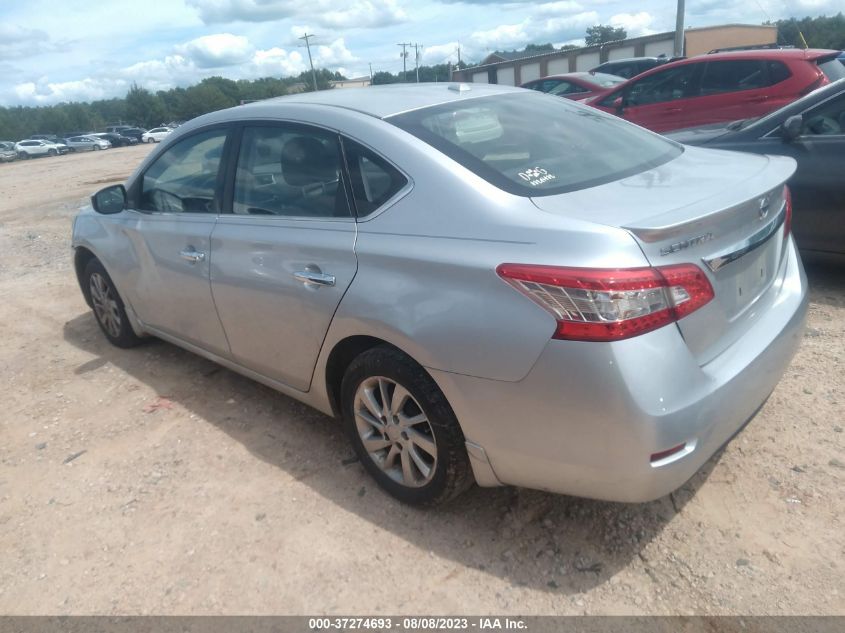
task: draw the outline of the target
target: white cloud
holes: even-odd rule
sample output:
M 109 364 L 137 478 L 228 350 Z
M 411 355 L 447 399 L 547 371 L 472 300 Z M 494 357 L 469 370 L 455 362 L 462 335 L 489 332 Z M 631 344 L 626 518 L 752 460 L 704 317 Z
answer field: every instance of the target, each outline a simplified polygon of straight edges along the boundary
M 352 0 L 340 3 L 335 0 L 315 0 L 303 2 L 299 0 L 187 0 L 187 4 L 197 10 L 201 19 L 207 24 L 234 22 L 263 22 L 294 18 L 307 18 L 324 27 L 339 28 L 371 28 L 385 26 L 402 22 L 408 18 L 405 12 L 394 0 Z
M 586 28 L 597 23 L 599 16 L 594 10 L 575 14 L 570 16 L 546 19 L 525 18 L 521 23 L 501 25 L 493 29 L 473 32 L 471 36 L 471 41 L 476 47 L 484 49 L 522 48 L 529 43 L 544 43 L 552 40 L 556 41 L 572 39 L 582 35 Z
M 246 37 L 238 36 L 228 33 L 221 33 L 199 37 L 175 48 L 179 53 L 189 58 L 200 68 L 208 68 L 226 66 L 242 63 L 250 59 L 255 49 Z
M 633 37 L 651 34 L 658 32 L 650 27 L 654 21 L 654 16 L 645 11 L 634 14 L 626 13 L 622 13 L 611 16 L 610 21 L 611 26 L 624 28 L 627 33 L 628 37 Z

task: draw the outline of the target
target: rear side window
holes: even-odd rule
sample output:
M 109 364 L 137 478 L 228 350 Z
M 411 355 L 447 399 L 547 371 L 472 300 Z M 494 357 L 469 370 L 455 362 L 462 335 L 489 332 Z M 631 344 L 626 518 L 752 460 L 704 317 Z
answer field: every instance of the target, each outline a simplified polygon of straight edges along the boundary
M 627 90 L 626 105 L 631 106 L 640 106 L 677 100 L 697 96 L 696 77 L 699 64 L 686 64 L 667 68 L 635 81 Z M 617 95 L 610 95 L 607 99 L 613 100 Z M 610 105 L 603 102 L 602 105 Z
M 495 186 L 516 195 L 529 196 L 551 195 L 595 186 L 633 175 L 660 165 L 682 154 L 681 146 L 610 115 L 579 106 L 566 99 L 555 98 L 533 92 L 524 92 L 461 100 L 389 117 L 388 121 L 421 139 Z
M 587 90 L 576 84 L 568 82 L 561 82 L 558 86 L 551 90 L 549 94 L 560 96 L 585 92 L 587 92 Z
M 384 204 L 404 187 L 409 180 L 396 168 L 384 159 L 365 147 L 344 137 L 343 145 L 351 180 L 355 203 L 359 216 L 363 217 L 370 214 Z
M 776 61 L 767 61 L 768 77 L 768 85 L 774 85 L 787 79 L 792 75 L 787 65 L 782 62 Z
M 700 96 L 706 96 L 718 94 L 767 87 L 767 82 L 764 61 L 750 60 L 716 61 L 708 62 L 705 67 L 701 83 Z
M 341 217 L 350 218 L 350 212 L 341 176 L 341 155 L 337 134 L 322 129 L 296 125 L 248 127 L 244 130 L 237 167 L 234 193 L 233 210 L 235 214 L 323 218 Z

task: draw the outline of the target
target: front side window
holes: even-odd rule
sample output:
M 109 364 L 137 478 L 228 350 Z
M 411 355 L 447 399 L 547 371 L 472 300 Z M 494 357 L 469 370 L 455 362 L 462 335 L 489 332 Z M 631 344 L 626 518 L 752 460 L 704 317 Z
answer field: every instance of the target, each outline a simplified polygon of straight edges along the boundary
M 420 109 L 390 117 L 387 121 L 423 140 L 490 183 L 506 191 L 523 196 L 542 196 L 583 189 L 623 178 L 658 166 L 681 154 L 681 146 L 610 115 L 578 106 L 567 99 L 550 99 L 542 94 L 526 92 L 468 99 Z
M 340 217 L 347 218 L 351 216 L 341 175 L 341 157 L 338 139 L 335 134 L 321 129 L 299 126 L 258 126 L 244 128 L 237 167 L 234 194 L 233 213 L 244 215 L 269 215 L 323 218 Z
M 217 213 L 220 206 L 221 180 L 217 178 L 227 133 L 225 129 L 216 129 L 193 135 L 184 139 L 167 149 L 145 172 L 142 183 L 140 210 L 168 213 L 192 212 L 197 213 Z
M 701 95 L 706 96 L 738 91 L 763 88 L 768 85 L 764 62 L 757 60 L 747 59 L 749 60 L 717 61 L 707 63 L 703 75 L 701 85 Z
M 695 64 L 686 64 L 667 68 L 637 80 L 628 90 L 626 105 L 631 106 L 640 106 L 672 101 L 696 96 L 696 80 L 697 68 Z

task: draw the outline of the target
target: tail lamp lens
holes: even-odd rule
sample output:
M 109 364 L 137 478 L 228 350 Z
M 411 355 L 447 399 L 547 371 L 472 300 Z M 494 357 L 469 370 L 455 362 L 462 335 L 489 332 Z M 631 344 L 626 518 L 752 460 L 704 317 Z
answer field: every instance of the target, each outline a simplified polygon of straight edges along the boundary
M 499 276 L 520 292 L 551 313 L 558 322 L 553 338 L 571 340 L 600 341 L 612 341 L 625 339 L 657 329 L 682 318 L 709 302 L 714 296 L 711 284 L 701 269 L 692 264 L 624 269 L 604 269 L 570 268 L 520 264 L 502 264 L 496 268 Z

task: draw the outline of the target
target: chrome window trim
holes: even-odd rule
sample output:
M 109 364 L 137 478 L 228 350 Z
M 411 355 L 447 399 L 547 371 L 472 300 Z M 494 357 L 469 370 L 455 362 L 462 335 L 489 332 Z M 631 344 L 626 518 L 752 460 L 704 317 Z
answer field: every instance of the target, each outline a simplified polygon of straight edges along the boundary
M 701 260 L 714 273 L 730 263 L 757 249 L 770 239 L 781 226 L 785 220 L 787 203 L 785 199 L 780 209 L 774 219 L 766 225 L 747 238 L 713 256 Z

